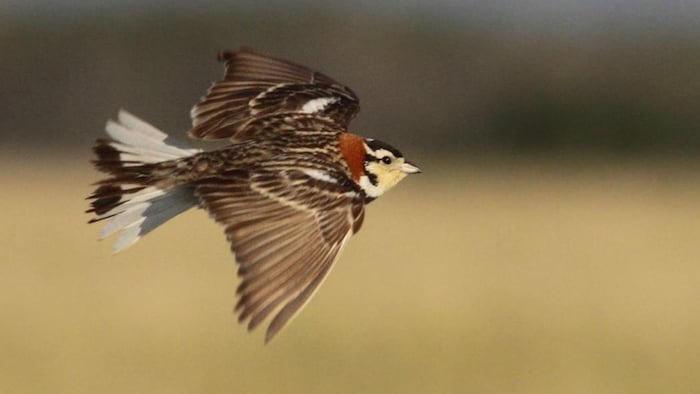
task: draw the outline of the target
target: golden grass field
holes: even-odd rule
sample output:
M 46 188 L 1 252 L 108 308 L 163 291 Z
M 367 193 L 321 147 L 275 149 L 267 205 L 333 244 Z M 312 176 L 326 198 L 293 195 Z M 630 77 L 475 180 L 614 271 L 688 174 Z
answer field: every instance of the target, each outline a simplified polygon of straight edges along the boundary
M 622 162 L 598 160 L 480 162 L 457 164 L 424 163 L 424 174 L 410 178 L 386 196 L 369 206 L 363 230 L 349 243 L 337 266 L 314 299 L 282 334 L 265 347 L 262 329 L 249 335 L 232 314 L 236 284 L 235 266 L 220 228 L 201 211 L 186 212 L 121 254 L 111 254 L 111 240 L 97 242 L 99 225 L 88 225 L 84 198 L 99 175 L 88 168 L 85 160 L 2 157 L 0 177 L 3 224 L 0 228 L 0 308 L 0 393 L 590 393 L 698 393 L 700 384 L 700 165 L 660 160 Z

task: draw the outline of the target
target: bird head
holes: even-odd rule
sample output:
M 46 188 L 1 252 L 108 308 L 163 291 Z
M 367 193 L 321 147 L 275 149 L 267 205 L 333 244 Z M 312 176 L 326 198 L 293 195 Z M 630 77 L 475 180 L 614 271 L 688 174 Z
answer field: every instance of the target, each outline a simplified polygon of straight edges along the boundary
M 365 151 L 364 162 L 364 173 L 360 178 L 358 183 L 370 200 L 375 199 L 397 184 L 409 174 L 419 173 L 422 171 L 416 166 L 404 159 L 400 151 L 383 142 L 372 139 L 364 139 L 364 147 Z

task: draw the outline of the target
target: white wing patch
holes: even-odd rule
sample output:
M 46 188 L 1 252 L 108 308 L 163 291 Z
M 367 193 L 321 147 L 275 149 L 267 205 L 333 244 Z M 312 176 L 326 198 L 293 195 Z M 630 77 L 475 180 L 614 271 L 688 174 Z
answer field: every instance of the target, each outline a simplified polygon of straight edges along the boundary
M 336 102 L 339 100 L 337 97 L 323 97 L 321 98 L 317 98 L 309 101 L 304 104 L 300 110 L 302 113 L 311 114 L 319 112 L 325 109 L 327 106 Z
M 337 180 L 331 176 L 327 173 L 323 171 L 315 169 L 303 169 L 302 171 L 307 175 L 312 178 L 326 182 L 331 183 L 337 183 Z

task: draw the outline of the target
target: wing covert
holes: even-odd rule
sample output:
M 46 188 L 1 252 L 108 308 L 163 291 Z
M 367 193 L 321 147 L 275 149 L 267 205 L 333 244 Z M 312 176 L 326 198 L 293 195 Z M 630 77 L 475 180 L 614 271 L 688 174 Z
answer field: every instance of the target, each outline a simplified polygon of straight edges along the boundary
M 224 79 L 213 84 L 199 103 L 193 107 L 191 113 L 193 128 L 188 132 L 192 138 L 211 139 L 236 138 L 247 122 L 267 115 L 285 113 L 309 114 L 328 119 L 346 128 L 349 123 L 359 110 L 359 100 L 352 90 L 322 73 L 297 64 L 257 53 L 249 49 L 242 49 L 238 51 L 222 51 L 219 55 L 219 60 L 225 62 L 225 72 Z

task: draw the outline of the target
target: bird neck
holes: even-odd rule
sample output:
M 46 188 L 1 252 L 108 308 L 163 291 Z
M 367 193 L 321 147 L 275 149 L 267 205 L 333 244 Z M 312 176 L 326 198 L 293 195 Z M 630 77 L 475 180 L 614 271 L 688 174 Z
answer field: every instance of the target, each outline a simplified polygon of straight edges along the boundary
M 359 184 L 361 179 L 365 175 L 364 166 L 364 162 L 366 153 L 364 145 L 364 139 L 356 135 L 348 133 L 344 133 L 340 135 L 340 151 L 349 168 L 354 181 Z

